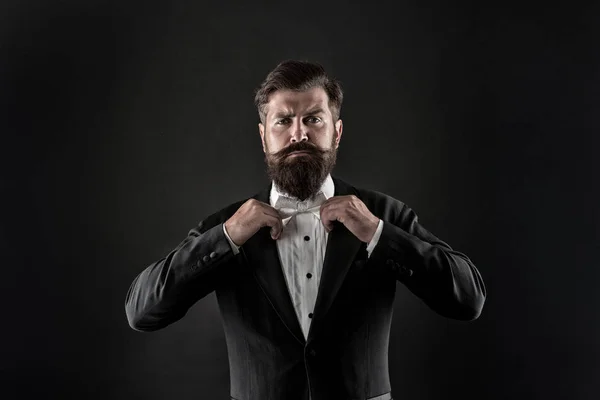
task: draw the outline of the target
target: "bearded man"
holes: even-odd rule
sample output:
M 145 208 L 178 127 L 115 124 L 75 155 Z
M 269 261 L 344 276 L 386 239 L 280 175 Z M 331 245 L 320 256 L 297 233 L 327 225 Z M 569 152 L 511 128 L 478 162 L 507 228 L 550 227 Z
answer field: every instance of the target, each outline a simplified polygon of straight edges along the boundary
M 193 304 L 215 290 L 222 317 L 229 358 L 231 400 L 329 400 L 336 399 L 391 400 L 392 396 L 388 368 L 388 347 L 396 283 L 400 282 L 438 314 L 453 319 L 474 320 L 480 315 L 487 293 L 480 273 L 466 255 L 454 250 L 423 227 L 414 211 L 401 201 L 375 191 L 356 187 L 331 175 L 343 130 L 340 112 L 343 96 L 339 82 L 329 77 L 320 64 L 290 60 L 281 63 L 270 73 L 257 91 L 255 101 L 260 118 L 259 128 L 270 184 L 254 196 L 228 206 L 202 220 L 174 250 L 142 271 L 132 283 L 126 298 L 126 313 L 131 328 L 141 331 L 158 330 L 181 319 Z

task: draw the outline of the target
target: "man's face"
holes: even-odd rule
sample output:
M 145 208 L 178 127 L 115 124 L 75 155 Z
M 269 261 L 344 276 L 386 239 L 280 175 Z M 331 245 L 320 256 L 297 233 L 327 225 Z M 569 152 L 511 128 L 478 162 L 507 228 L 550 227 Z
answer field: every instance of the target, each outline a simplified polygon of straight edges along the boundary
M 328 105 L 328 96 L 322 88 L 318 87 L 301 92 L 286 90 L 277 91 L 272 94 L 266 107 L 266 115 L 264 123 L 258 124 L 269 177 L 274 180 L 277 186 L 286 193 L 303 200 L 315 194 L 335 164 L 337 150 L 342 132 L 342 120 L 334 121 Z

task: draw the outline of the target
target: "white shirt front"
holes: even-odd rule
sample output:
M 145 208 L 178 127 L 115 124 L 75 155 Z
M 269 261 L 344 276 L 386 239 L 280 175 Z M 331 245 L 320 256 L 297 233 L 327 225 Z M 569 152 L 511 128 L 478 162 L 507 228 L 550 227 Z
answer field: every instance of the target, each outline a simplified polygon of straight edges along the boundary
M 290 296 L 305 337 L 305 339 L 308 335 L 319 286 L 327 244 L 328 234 L 320 220 L 319 211 L 313 207 L 311 212 L 304 212 L 317 197 L 322 197 L 323 201 L 333 196 L 334 192 L 334 182 L 329 174 L 317 194 L 312 198 L 302 202 L 294 200 L 298 208 L 301 212 L 283 220 L 284 227 L 282 233 L 277 241 L 277 246 L 283 273 L 285 278 Z M 289 196 L 279 190 L 273 182 L 270 194 L 270 205 L 279 210 L 281 203 L 280 196 Z M 369 257 L 378 241 L 383 227 L 383 221 L 380 219 L 376 233 L 366 248 Z M 239 247 L 235 245 L 229 236 L 223 223 L 223 230 L 235 254 L 239 253 Z

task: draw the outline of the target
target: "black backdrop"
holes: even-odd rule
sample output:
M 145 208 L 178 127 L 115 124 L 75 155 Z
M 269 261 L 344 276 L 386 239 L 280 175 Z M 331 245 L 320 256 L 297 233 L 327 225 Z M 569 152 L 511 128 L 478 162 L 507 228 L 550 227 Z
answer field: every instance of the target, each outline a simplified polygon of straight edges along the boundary
M 176 246 L 199 220 L 225 205 L 252 194 L 267 184 L 252 92 L 276 63 L 288 57 L 318 61 L 343 82 L 346 98 L 342 113 L 345 125 L 335 174 L 356 185 L 385 192 L 409 204 L 430 231 L 469 256 L 479 268 L 488 287 L 488 299 L 480 320 L 470 323 L 448 320 L 431 312 L 399 283 L 389 357 L 395 399 L 596 399 L 599 391 L 598 253 L 599 201 L 597 162 L 600 94 L 599 8 L 586 4 L 557 8 L 504 2 L 455 6 L 424 2 L 285 4 L 273 1 L 225 3 L 134 1 L 12 1 L 0 5 L 1 196 L 2 220 L 0 228 L 2 317 L 0 375 L 2 398 L 137 399 L 207 399 L 228 398 L 228 361 L 220 319 L 213 294 L 196 304 L 184 319 L 161 331 L 144 335 L 128 328 L 123 305 L 127 289 L 137 273 Z

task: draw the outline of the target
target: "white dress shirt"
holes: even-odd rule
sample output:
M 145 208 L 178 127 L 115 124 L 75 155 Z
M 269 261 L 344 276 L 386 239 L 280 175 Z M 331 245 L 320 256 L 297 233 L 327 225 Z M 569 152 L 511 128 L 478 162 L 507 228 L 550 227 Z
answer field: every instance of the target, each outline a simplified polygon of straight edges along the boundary
M 308 335 L 319 286 L 328 237 L 328 233 L 320 220 L 319 208 L 321 203 L 334 195 L 334 182 L 329 174 L 317 194 L 311 198 L 301 202 L 282 192 L 273 183 L 270 194 L 270 205 L 285 215 L 291 215 L 282 219 L 284 227 L 282 233 L 277 241 L 277 246 L 281 264 L 290 296 L 305 337 L 305 339 Z M 383 221 L 380 219 L 376 232 L 372 239 L 367 246 L 367 251 L 369 258 L 378 241 L 383 227 Z M 239 253 L 239 248 L 230 238 L 223 223 L 223 230 L 235 254 Z M 290 207 L 295 207 L 299 211 L 293 211 Z

